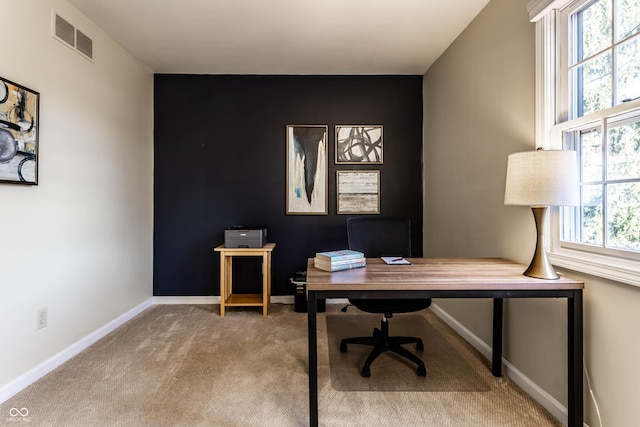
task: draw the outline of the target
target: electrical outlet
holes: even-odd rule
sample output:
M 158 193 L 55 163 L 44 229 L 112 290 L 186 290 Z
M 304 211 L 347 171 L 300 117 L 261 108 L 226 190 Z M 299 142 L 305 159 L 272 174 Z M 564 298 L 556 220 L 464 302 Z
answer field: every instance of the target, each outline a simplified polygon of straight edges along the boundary
M 37 310 L 37 321 L 36 330 L 41 329 L 47 326 L 48 308 L 44 307 Z

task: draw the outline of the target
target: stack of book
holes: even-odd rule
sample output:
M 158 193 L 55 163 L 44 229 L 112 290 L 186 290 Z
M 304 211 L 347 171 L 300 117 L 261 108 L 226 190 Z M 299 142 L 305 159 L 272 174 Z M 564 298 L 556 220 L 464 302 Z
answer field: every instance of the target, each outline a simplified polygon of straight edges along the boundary
M 364 253 L 352 250 L 339 250 L 335 251 L 332 251 L 317 253 L 314 259 L 314 266 L 319 269 L 332 272 L 362 267 L 366 267 L 366 259 Z

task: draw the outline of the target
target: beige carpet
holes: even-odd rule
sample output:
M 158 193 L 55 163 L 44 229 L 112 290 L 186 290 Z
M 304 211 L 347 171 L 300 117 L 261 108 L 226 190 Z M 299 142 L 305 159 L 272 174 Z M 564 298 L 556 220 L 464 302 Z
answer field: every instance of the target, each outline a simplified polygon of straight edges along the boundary
M 397 335 L 418 337 L 422 339 L 425 349 L 421 352 L 416 351 L 415 344 L 404 346 L 422 359 L 427 369 L 427 377 L 416 376 L 416 365 L 392 352 L 383 352 L 371 366 L 371 377 L 367 378 L 360 376 L 361 369 L 372 348 L 364 345 L 348 345 L 347 353 L 341 353 L 339 347 L 343 338 L 371 335 L 374 327 L 380 328 L 381 315 L 351 315 L 339 314 L 326 316 L 332 387 L 336 390 L 345 391 L 490 391 L 487 383 L 423 316 L 417 315 L 395 315 L 389 321 L 390 336 Z
M 154 306 L 4 403 L 0 407 L 0 425 L 59 426 L 222 426 L 306 426 L 308 421 L 307 330 L 306 314 L 294 313 L 293 306 L 272 304 L 269 316 L 263 318 L 256 309 L 231 309 L 223 319 L 218 314 L 218 306 L 174 305 Z M 424 315 L 492 390 L 484 392 L 339 392 L 331 387 L 325 315 L 337 313 L 340 307 L 328 304 L 326 314 L 320 314 L 318 324 L 319 348 L 319 413 L 321 426 L 560 426 L 558 422 L 507 379 L 492 378 L 485 361 L 481 358 L 427 310 Z M 26 420 L 17 416 L 16 410 L 28 409 Z

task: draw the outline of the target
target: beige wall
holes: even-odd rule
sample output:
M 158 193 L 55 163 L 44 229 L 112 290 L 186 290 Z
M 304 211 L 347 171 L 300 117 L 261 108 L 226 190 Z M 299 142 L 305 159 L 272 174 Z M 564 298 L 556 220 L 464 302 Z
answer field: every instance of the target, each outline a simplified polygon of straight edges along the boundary
M 0 392 L 4 386 L 152 296 L 153 166 L 152 114 L 153 74 L 65 0 L 0 0 L 2 48 L 0 56 L 0 76 L 41 93 L 40 115 L 39 186 L 0 185 Z M 69 48 L 51 37 L 52 8 L 94 40 L 95 63 L 91 63 Z M 45 305 L 48 309 L 48 327 L 36 331 L 36 311 Z
M 528 264 L 535 244 L 535 227 L 530 208 L 503 206 L 504 183 L 507 157 L 510 153 L 534 148 L 534 24 L 528 22 L 527 0 L 492 0 L 473 22 L 427 72 L 424 81 L 424 227 L 426 256 L 481 257 L 497 256 Z M 585 280 L 585 361 L 605 426 L 640 426 L 640 407 L 637 403 L 640 392 L 640 347 L 637 330 L 640 320 L 640 289 L 566 271 L 570 275 Z M 537 300 L 506 301 L 505 357 L 518 370 L 566 407 L 566 304 L 564 300 Z M 438 300 L 438 304 L 465 327 L 487 344 L 491 343 L 491 301 Z M 593 427 L 600 425 L 590 396 L 585 392 L 585 420 Z

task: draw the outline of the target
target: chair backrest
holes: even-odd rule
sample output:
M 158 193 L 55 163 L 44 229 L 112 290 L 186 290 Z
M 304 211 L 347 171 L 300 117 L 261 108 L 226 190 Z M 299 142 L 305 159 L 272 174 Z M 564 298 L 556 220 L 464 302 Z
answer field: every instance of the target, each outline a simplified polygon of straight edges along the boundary
M 360 251 L 364 253 L 366 257 L 373 258 L 384 256 L 388 256 L 411 257 L 411 228 L 409 219 L 397 218 L 357 217 L 359 218 L 349 218 L 346 220 L 348 243 L 350 249 Z

